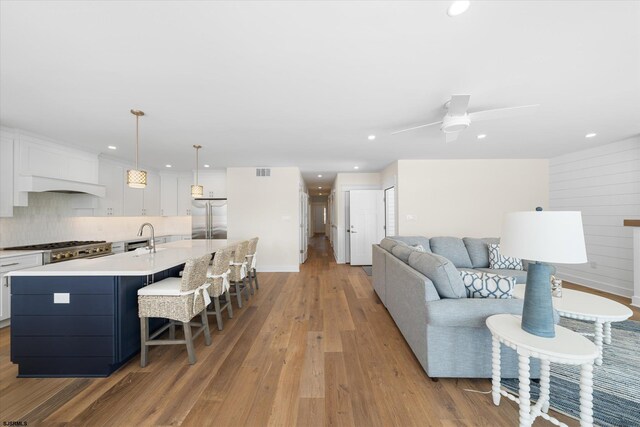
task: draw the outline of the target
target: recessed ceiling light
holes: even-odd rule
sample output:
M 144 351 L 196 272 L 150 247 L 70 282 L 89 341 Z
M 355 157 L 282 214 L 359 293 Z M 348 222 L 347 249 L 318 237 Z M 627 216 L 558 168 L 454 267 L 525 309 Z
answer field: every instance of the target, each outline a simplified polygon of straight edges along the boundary
M 376 136 L 374 135 L 369 135 L 368 138 L 368 140 L 375 140 Z
M 357 169 L 355 170 L 359 169 L 359 166 L 354 166 L 354 169 Z
M 210 168 L 210 166 L 211 165 L 207 164 L 202 165 L 206 168 Z
M 584 136 L 587 138 L 592 138 L 596 136 L 598 134 L 594 133 L 589 133 Z
M 470 6 L 470 1 L 453 1 L 451 5 L 449 7 L 447 11 L 447 14 L 451 17 L 457 16 L 460 15 L 468 10 Z
M 322 178 L 322 175 L 320 174 L 317 175 L 318 178 Z
M 166 164 L 165 166 L 166 168 L 170 168 L 173 166 L 170 164 Z
M 477 139 L 482 139 L 486 138 L 487 135 L 485 134 L 479 134 L 478 136 L 477 134 Z
M 107 148 L 111 150 L 115 150 L 118 148 L 115 146 L 111 145 L 110 144 Z

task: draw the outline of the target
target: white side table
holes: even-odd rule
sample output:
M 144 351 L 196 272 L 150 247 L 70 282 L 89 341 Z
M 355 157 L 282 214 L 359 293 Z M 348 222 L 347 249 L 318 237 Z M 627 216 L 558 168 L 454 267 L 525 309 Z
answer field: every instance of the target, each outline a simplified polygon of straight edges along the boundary
M 594 322 L 595 328 L 594 341 L 599 351 L 599 355 L 595 362 L 598 366 L 603 364 L 603 342 L 606 344 L 611 344 L 611 322 L 615 322 L 627 320 L 633 313 L 628 307 L 615 301 L 596 295 L 570 289 L 563 288 L 561 298 L 552 298 L 554 308 L 555 308 L 560 316 L 585 321 Z M 519 284 L 514 287 L 513 297 L 523 299 L 525 292 L 525 284 Z
M 540 416 L 556 425 L 567 426 L 558 420 L 548 415 L 550 383 L 550 362 L 581 366 L 580 387 L 580 426 L 593 426 L 592 409 L 593 364 L 599 353 L 597 347 L 589 340 L 581 335 L 559 326 L 555 328 L 556 335 L 553 339 L 535 336 L 521 329 L 521 317 L 509 314 L 500 314 L 491 316 L 485 321 L 493 336 L 492 359 L 492 395 L 494 404 L 498 407 L 502 395 L 519 404 L 519 426 L 530 427 L 536 417 Z M 517 351 L 519 372 L 519 397 L 514 396 L 501 388 L 501 368 L 500 343 Z M 540 358 L 540 397 L 532 408 L 530 400 L 530 357 Z

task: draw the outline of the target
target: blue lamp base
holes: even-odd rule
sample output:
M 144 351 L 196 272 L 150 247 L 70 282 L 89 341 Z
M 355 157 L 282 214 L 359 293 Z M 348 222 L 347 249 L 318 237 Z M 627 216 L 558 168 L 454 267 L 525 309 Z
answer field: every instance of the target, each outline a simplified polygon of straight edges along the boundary
M 554 318 L 552 300 L 550 278 L 553 269 L 550 265 L 542 263 L 530 263 L 528 267 L 521 327 L 522 329 L 531 334 L 542 337 L 551 338 L 555 337 Z

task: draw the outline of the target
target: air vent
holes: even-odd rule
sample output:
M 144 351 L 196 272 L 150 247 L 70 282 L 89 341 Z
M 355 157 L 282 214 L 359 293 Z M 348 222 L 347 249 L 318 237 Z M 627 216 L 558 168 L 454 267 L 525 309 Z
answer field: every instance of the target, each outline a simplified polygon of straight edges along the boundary
M 270 177 L 271 171 L 271 169 L 269 168 L 257 168 L 256 171 L 256 176 L 259 177 Z

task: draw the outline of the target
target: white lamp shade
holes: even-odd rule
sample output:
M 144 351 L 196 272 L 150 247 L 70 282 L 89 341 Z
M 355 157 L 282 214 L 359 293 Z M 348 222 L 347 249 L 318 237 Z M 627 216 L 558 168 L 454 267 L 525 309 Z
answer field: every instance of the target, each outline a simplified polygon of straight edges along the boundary
M 579 211 L 530 211 L 526 212 L 513 212 L 505 214 L 502 226 L 500 246 L 500 253 L 504 255 L 534 261 L 553 263 L 578 264 L 587 262 L 587 258 L 581 214 Z

